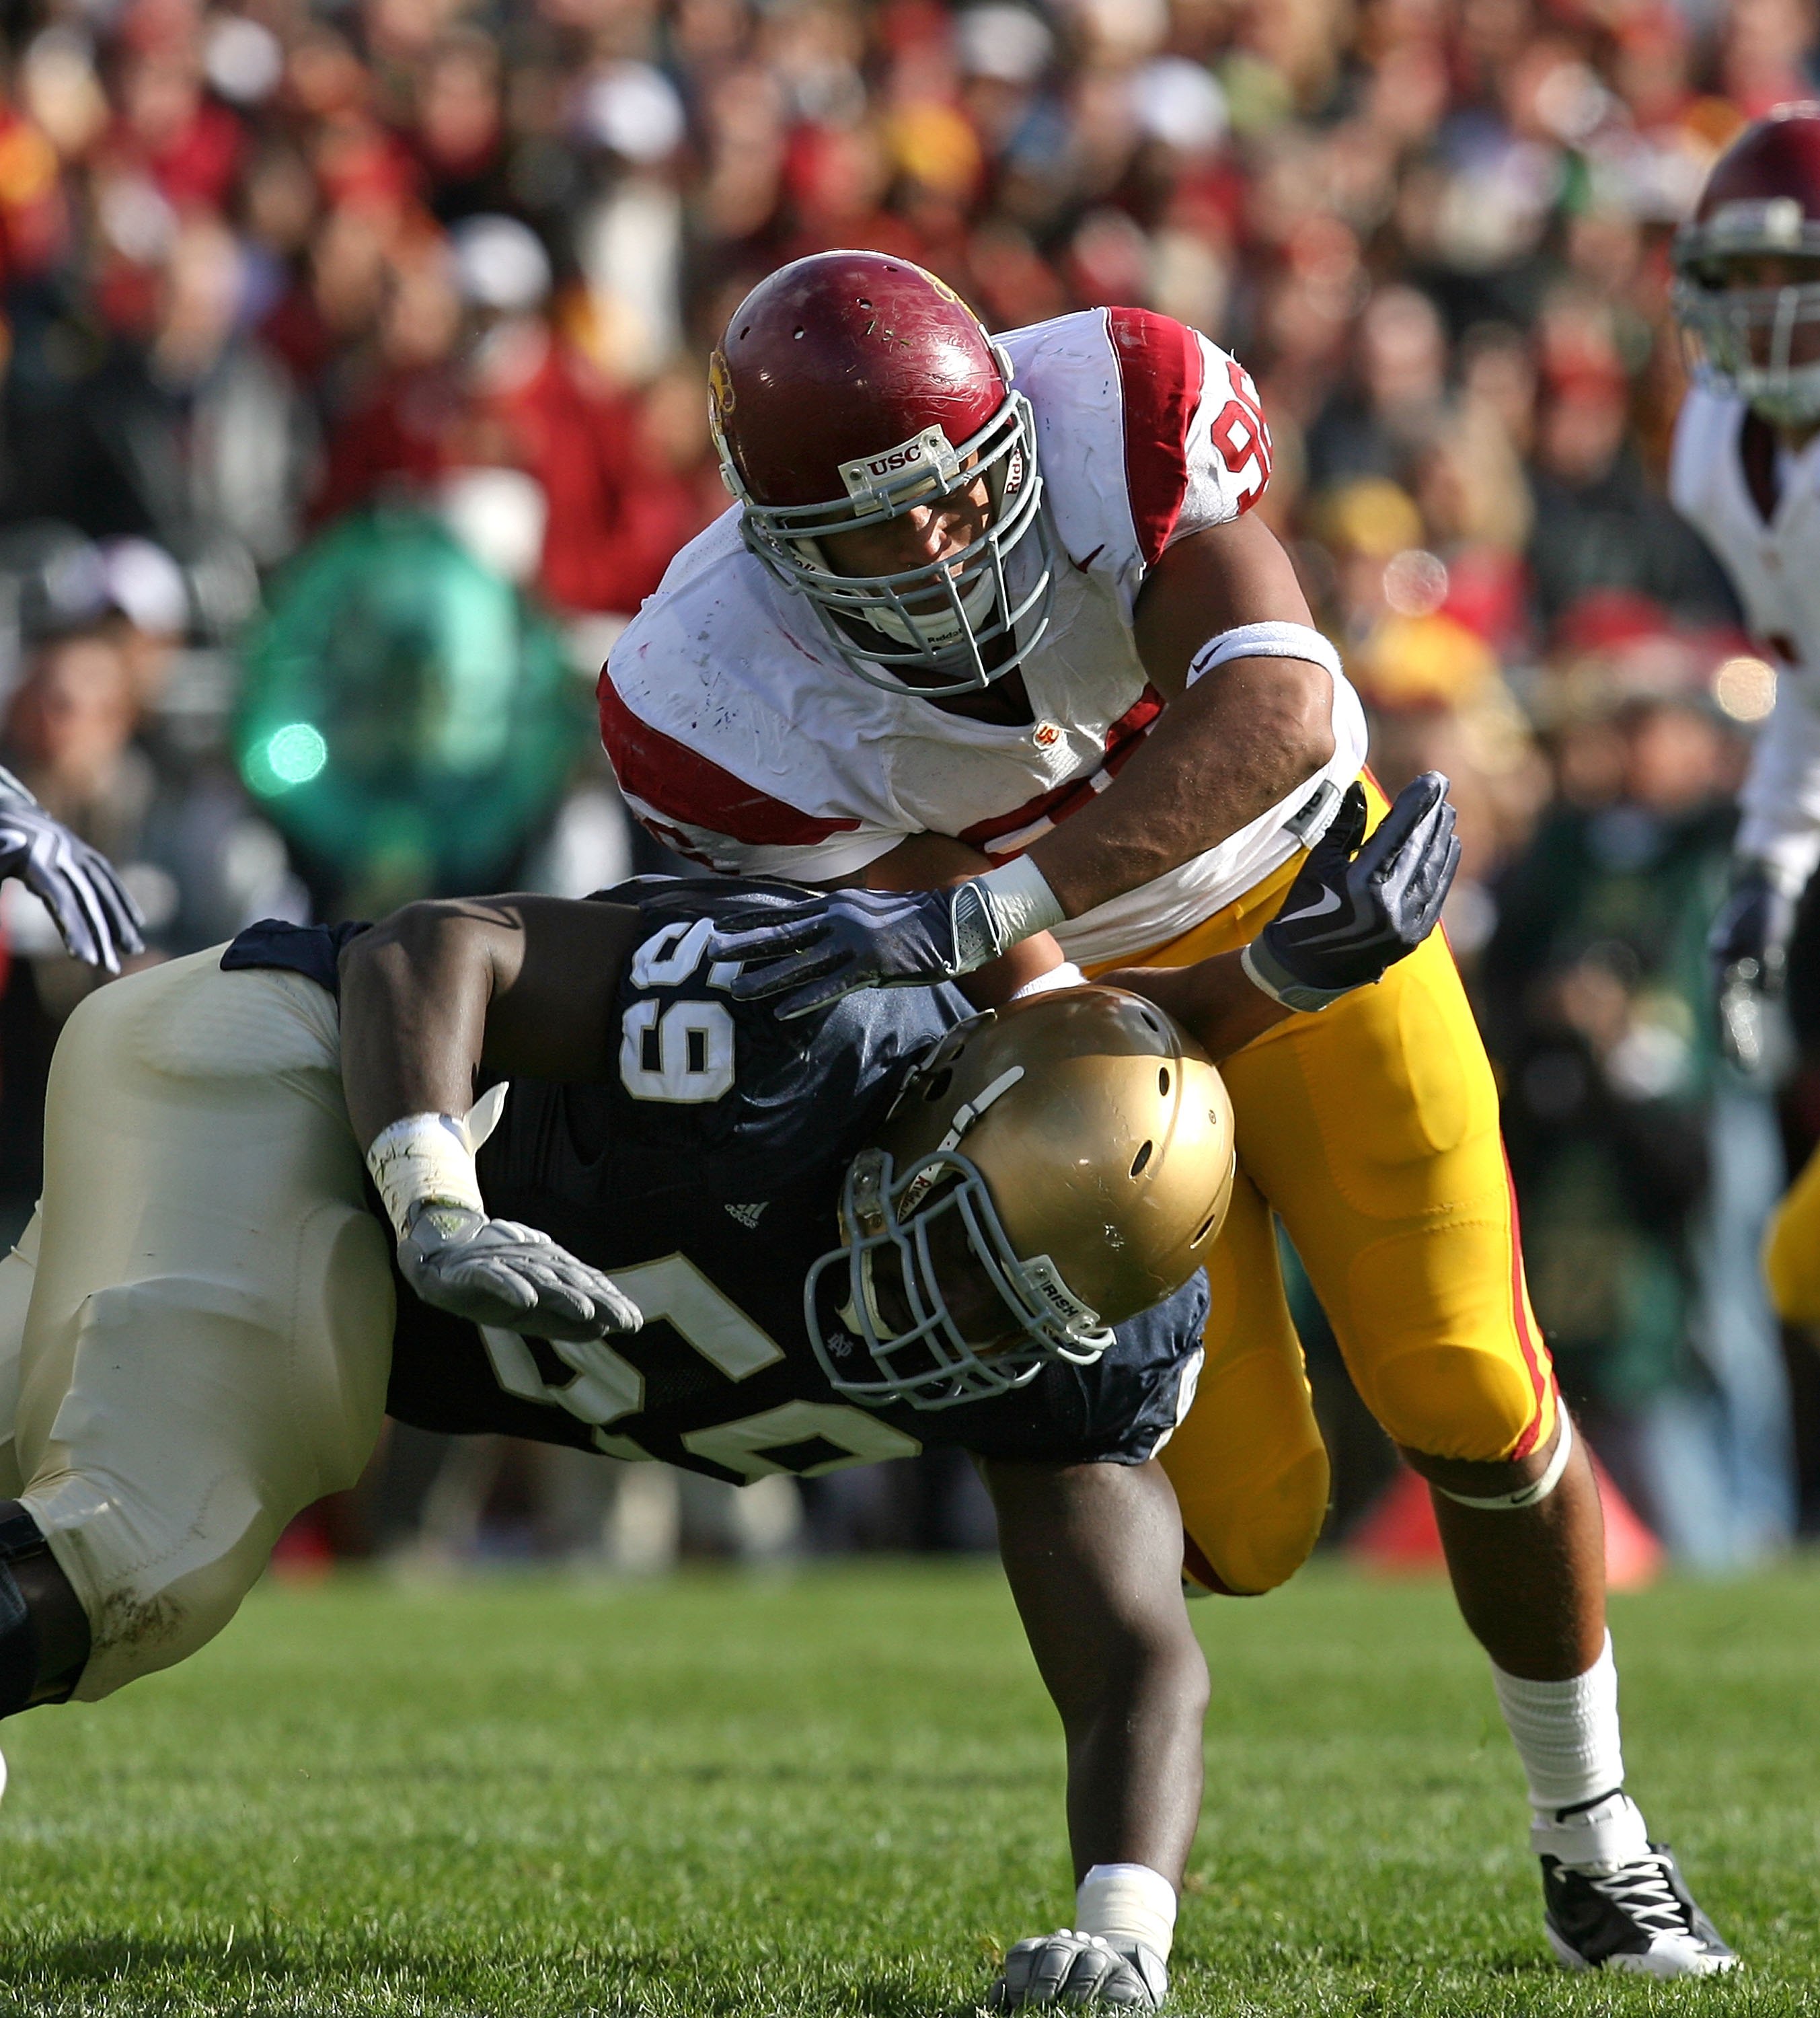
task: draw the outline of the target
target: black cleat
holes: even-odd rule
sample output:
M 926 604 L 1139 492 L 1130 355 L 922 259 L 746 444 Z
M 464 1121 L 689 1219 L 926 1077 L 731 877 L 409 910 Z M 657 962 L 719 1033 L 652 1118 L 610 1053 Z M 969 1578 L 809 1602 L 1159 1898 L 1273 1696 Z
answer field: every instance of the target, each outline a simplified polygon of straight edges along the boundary
M 1738 1968 L 1739 1960 L 1692 1898 L 1667 1846 L 1650 1843 L 1643 1854 L 1612 1868 L 1571 1866 L 1545 1853 L 1541 1857 L 1547 1936 L 1554 1953 L 1564 1966 L 1577 1972 L 1605 1968 L 1663 1979 L 1714 1975 Z

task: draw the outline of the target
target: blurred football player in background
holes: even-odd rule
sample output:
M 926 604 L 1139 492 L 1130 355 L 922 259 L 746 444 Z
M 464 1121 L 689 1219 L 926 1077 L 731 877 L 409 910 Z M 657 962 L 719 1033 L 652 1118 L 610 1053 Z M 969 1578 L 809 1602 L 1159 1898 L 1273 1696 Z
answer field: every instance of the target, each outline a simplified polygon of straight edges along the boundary
M 1727 570 L 1755 639 L 1778 671 L 1775 707 L 1758 740 L 1742 794 L 1730 893 L 1710 938 L 1724 1043 L 1746 1070 L 1764 1061 L 1764 1001 L 1782 994 L 1799 902 L 1820 859 L 1820 104 L 1785 105 L 1747 128 L 1715 165 L 1693 217 L 1677 237 L 1675 311 L 1699 353 L 1699 369 L 1678 419 L 1671 474 L 1673 501 L 1706 537 Z M 1781 1315 L 1791 1323 L 1820 1324 L 1820 1155 L 1815 1156 L 1784 1199 L 1764 1250 L 1771 1292 Z
M 52 1068 L 41 1210 L 0 1273 L 0 1714 L 113 1690 L 194 1652 L 231 1618 L 293 1514 L 359 1474 L 388 1412 L 431 1429 L 518 1434 L 627 1459 L 661 1458 L 737 1484 L 954 1445 L 974 1454 L 992 1495 L 1007 1574 L 1068 1740 L 1070 1832 L 1079 1889 L 1069 1929 L 1015 1947 L 995 1995 L 1006 2007 L 1061 1996 L 1153 2008 L 1161 2001 L 1183 1866 L 1198 1817 L 1207 1672 L 1183 1605 L 1181 1521 L 1157 1455 L 1186 1413 L 1201 1362 L 1209 1257 L 1235 1181 L 1231 1107 L 1212 1061 L 1284 1016 L 1229 957 L 1123 981 L 1167 1003 L 1107 986 L 1045 991 L 981 1017 L 950 986 L 846 994 L 793 1021 L 734 993 L 739 971 L 711 953 L 713 931 L 791 911 L 800 891 L 645 879 L 589 902 L 518 897 L 417 904 L 374 929 L 266 925 L 92 995 L 69 1020 Z M 1363 844 L 1357 793 L 1292 884 L 1292 906 L 1350 920 L 1342 949 L 1291 952 L 1276 926 L 1264 943 L 1334 992 L 1365 985 L 1421 946 L 1438 916 L 1458 856 L 1442 779 L 1422 779 Z
M 1597 1491 L 1529 1309 L 1491 1072 L 1450 954 L 1437 938 L 1376 988 L 1337 1002 L 1312 971 L 1352 930 L 1344 906 L 1298 907 L 1284 895 L 1362 769 L 1363 714 L 1278 541 L 1251 510 L 1270 479 L 1270 439 L 1252 382 L 1239 364 L 1183 324 L 1139 309 L 1094 309 L 992 338 L 950 289 L 903 259 L 831 251 L 783 267 L 735 309 L 711 367 L 711 413 L 736 507 L 685 549 L 612 651 L 599 686 L 603 739 L 629 804 L 659 839 L 716 870 L 867 887 L 728 942 L 728 952 L 780 963 L 740 985 L 788 989 L 786 1014 L 857 986 L 966 977 L 976 1000 L 1118 962 L 1180 965 L 1237 949 L 1260 995 L 1291 1013 L 1230 1062 L 1241 1166 L 1225 1236 L 1209 1263 L 1213 1307 L 1197 1404 L 1164 1460 L 1183 1508 L 1188 1573 L 1204 1589 L 1256 1593 L 1288 1578 L 1311 1550 L 1327 1510 L 1329 1472 L 1276 1258 L 1273 1211 L 1294 1239 L 1365 1402 L 1432 1487 L 1451 1575 L 1526 1770 L 1552 1948 L 1565 1966 L 1700 1975 L 1732 1966 L 1625 1790 Z

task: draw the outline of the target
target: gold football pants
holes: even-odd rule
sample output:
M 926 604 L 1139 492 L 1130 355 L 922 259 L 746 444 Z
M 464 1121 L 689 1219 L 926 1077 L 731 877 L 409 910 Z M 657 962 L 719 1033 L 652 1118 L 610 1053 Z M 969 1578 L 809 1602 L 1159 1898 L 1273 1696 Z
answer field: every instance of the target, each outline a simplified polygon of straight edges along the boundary
M 1291 1575 L 1312 1550 L 1326 1513 L 1329 1471 L 1279 1270 L 1270 1214 L 1280 1217 L 1328 1316 L 1354 1383 L 1378 1420 L 1398 1443 L 1438 1457 L 1489 1462 L 1525 1456 L 1551 1434 L 1555 1405 L 1552 1368 L 1529 1303 L 1493 1076 L 1450 951 L 1439 931 L 1374 985 L 1361 988 L 1317 1014 L 1295 1014 L 1222 1064 L 1236 1115 L 1239 1170 L 1226 1225 L 1207 1265 L 1212 1294 L 1204 1370 L 1192 1410 L 1161 1456 L 1183 1508 L 1189 1574 L 1208 1588 L 1250 1594 L 1272 1588 Z M 1184 966 L 1244 945 L 1273 917 L 1301 863 L 1298 858 L 1233 905 L 1167 946 L 1118 965 Z

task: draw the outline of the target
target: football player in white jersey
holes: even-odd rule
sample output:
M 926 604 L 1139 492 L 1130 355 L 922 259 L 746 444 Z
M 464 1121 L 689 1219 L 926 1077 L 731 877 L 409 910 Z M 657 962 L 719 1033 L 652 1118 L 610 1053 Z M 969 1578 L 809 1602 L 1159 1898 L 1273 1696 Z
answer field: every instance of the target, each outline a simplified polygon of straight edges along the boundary
M 1711 935 L 1723 1043 L 1747 1068 L 1762 1057 L 1762 998 L 1780 993 L 1797 903 L 1820 859 L 1820 103 L 1783 106 L 1746 129 L 1716 164 L 1695 212 L 1676 238 L 1674 312 L 1698 351 L 1699 367 L 1677 424 L 1670 479 L 1673 501 L 1706 539 L 1728 573 L 1754 639 L 1778 671 L 1776 705 L 1756 745 L 1742 796 L 1730 892 Z M 1780 1314 L 1791 1322 L 1820 1323 L 1820 1158 L 1798 1179 L 1778 1211 L 1765 1252 L 1770 1286 Z
M 1228 1061 L 1241 1166 L 1223 1236 L 1208 1262 L 1213 1293 L 1200 1396 L 1164 1458 L 1184 1518 L 1187 1573 L 1205 1589 L 1256 1593 L 1284 1581 L 1307 1556 L 1325 1516 L 1328 1471 L 1276 1260 L 1272 1213 L 1289 1228 L 1367 1402 L 1432 1487 L 1454 1586 L 1526 1767 L 1551 1947 L 1565 1966 L 1703 1975 L 1733 1966 L 1624 1788 L 1597 1492 L 1529 1311 L 1492 1077 L 1461 985 L 1439 934 L 1376 985 L 1330 997 L 1299 953 L 1349 928 L 1341 905 L 1277 917 L 1298 866 L 1362 772 L 1365 723 L 1332 646 L 1315 630 L 1284 551 L 1250 509 L 1269 482 L 1270 439 L 1253 385 L 1238 363 L 1183 324 L 1140 309 L 1100 309 L 991 338 L 948 288 L 900 259 L 839 251 L 796 262 L 764 281 L 734 313 L 711 368 L 711 415 L 735 507 L 685 549 L 614 649 L 598 689 L 604 740 L 630 805 L 655 835 L 714 871 L 807 881 L 832 893 L 726 943 L 771 967 L 735 985 L 783 991 L 785 1014 L 855 986 L 960 978 L 980 1003 L 1109 964 L 1175 967 L 1238 949 L 1260 997 L 1292 1011 Z

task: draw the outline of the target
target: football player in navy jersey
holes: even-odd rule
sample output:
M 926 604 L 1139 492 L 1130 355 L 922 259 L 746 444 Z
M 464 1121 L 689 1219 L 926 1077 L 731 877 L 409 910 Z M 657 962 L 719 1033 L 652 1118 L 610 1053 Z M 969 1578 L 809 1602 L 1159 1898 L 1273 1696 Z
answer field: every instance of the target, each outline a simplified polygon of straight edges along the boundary
M 229 1618 L 294 1513 L 359 1475 L 386 1412 L 432 1428 L 525 1434 L 632 1459 L 658 1456 L 734 1481 L 897 1456 L 942 1441 L 973 1452 L 995 1502 L 1006 1573 L 1068 1738 L 1069 1824 L 1079 1889 L 1067 1930 L 1017 1944 L 993 1994 L 1000 2007 L 1092 2000 L 1153 2009 L 1165 1994 L 1178 1886 L 1198 1812 L 1205 1668 L 1183 1608 L 1181 1520 L 1155 1454 L 1192 1398 L 1212 1249 L 1232 1179 L 1231 1110 L 1212 1062 L 1284 1013 L 1246 979 L 1236 955 L 1104 986 L 1044 990 L 980 1017 L 950 987 L 854 993 L 795 1021 L 736 995 L 711 939 L 796 901 L 795 888 L 646 881 L 585 902 L 507 897 L 416 905 L 368 930 L 267 927 L 102 991 L 78 1010 L 57 1051 L 47 1108 L 46 1194 L 0 1282 L 0 1712 L 110 1691 L 196 1650 Z M 1439 780 L 1414 786 L 1367 841 L 1360 797 L 1308 856 L 1273 949 L 1336 989 L 1369 984 L 1432 928 L 1457 856 Z

